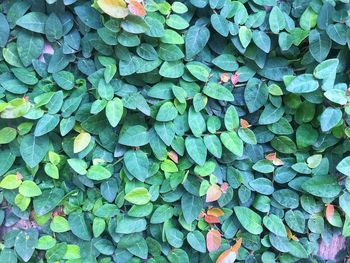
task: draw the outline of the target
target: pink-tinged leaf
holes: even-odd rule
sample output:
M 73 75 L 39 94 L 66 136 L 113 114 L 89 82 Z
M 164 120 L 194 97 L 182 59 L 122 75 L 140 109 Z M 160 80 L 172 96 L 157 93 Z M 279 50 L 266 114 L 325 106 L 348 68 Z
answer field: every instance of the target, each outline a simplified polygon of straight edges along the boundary
M 236 72 L 236 73 L 231 76 L 231 82 L 234 86 L 235 85 L 238 83 L 239 79 L 239 73 Z
M 146 11 L 143 5 L 135 0 L 131 0 L 128 6 L 128 8 L 132 14 L 136 15 L 137 16 L 144 16 L 146 15 Z
M 217 250 L 220 247 L 221 243 L 221 235 L 219 231 L 214 229 L 212 229 L 207 233 L 206 238 L 206 240 L 207 248 L 209 252 Z
M 228 188 L 228 184 L 226 182 L 222 184 L 221 186 L 221 190 L 223 193 L 227 193 L 226 192 Z
M 329 203 L 326 207 L 326 218 L 328 222 L 331 222 L 334 214 L 334 205 L 330 204 Z
M 215 184 L 216 185 L 212 185 L 208 188 L 206 196 L 206 202 L 212 202 L 217 200 L 221 197 L 222 193 L 222 192 L 219 186 Z
M 169 151 L 168 154 L 168 156 L 173 162 L 178 163 L 178 157 L 177 153 L 173 151 Z
M 50 55 L 54 54 L 54 50 L 51 45 L 50 43 L 46 42 L 44 46 L 44 48 L 42 52 L 42 53 L 38 59 L 40 59 L 38 60 L 44 63 L 46 63 L 44 56 L 44 54 L 50 54 Z

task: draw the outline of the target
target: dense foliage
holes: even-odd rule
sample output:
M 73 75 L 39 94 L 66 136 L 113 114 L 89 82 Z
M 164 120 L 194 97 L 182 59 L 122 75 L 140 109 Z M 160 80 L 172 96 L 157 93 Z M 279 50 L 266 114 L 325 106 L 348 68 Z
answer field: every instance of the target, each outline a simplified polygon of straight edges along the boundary
M 23 262 L 172 262 L 231 262 L 235 260 L 249 262 L 323 262 L 317 255 L 320 240 L 329 243 L 333 235 L 350 236 L 350 92 L 348 88 L 350 64 L 350 5 L 348 0 L 285 0 L 187 0 L 183 2 L 155 0 L 136 1 L 112 0 L 81 1 L 73 0 L 4 0 L 0 5 L 0 182 L 1 263 Z M 343 250 L 335 261 L 343 260 L 347 253 Z

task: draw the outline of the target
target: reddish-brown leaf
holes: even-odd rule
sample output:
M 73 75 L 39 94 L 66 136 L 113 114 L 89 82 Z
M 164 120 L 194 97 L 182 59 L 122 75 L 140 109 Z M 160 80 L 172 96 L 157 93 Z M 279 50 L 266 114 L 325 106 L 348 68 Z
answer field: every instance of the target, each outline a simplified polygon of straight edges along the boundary
M 207 223 L 211 224 L 220 223 L 219 218 L 213 215 L 209 215 L 207 213 L 204 217 L 204 219 Z
M 266 159 L 270 161 L 272 161 L 272 162 L 275 166 L 279 166 L 284 164 L 284 163 L 281 159 L 277 158 L 275 151 L 274 153 L 271 153 L 265 156 L 265 160 Z
M 143 5 L 135 0 L 131 0 L 128 6 L 128 8 L 132 14 L 136 15 L 137 16 L 144 16 L 146 15 L 146 11 Z
M 251 127 L 251 126 L 248 121 L 247 121 L 244 119 L 240 119 L 240 124 L 243 129 L 245 129 Z
M 207 215 L 212 215 L 218 217 L 223 216 L 224 214 L 224 212 L 219 208 L 211 208 L 207 210 Z
M 206 196 L 206 202 L 212 202 L 217 200 L 221 197 L 222 193 L 221 189 L 218 185 L 214 184 L 216 185 L 212 185 L 208 188 Z
M 331 222 L 334 214 L 334 205 L 330 204 L 326 205 L 326 218 L 328 222 Z
M 221 243 L 221 235 L 219 231 L 214 229 L 212 229 L 207 233 L 206 238 L 206 242 L 207 248 L 209 252 L 217 250 L 220 247 Z
M 235 260 L 238 253 L 239 248 L 241 247 L 242 239 L 241 237 L 236 243 L 236 244 L 225 251 L 219 256 L 216 262 L 217 263 L 233 263 Z

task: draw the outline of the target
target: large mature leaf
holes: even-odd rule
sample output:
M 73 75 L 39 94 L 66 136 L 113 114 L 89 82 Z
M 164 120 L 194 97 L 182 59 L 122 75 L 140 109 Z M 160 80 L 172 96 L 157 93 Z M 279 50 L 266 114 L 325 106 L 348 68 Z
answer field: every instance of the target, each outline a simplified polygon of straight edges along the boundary
M 303 189 L 304 190 L 309 193 L 315 196 L 329 198 L 333 198 L 337 196 L 340 193 L 341 189 L 337 182 L 336 178 L 330 175 L 317 175 L 307 180 L 301 185 Z
M 185 40 L 186 50 L 186 57 L 191 58 L 196 55 L 204 48 L 208 41 L 210 36 L 210 33 L 208 29 L 204 26 L 195 26 L 197 25 L 190 27 L 186 34 Z
M 185 142 L 186 150 L 189 155 L 197 164 L 202 165 L 205 163 L 207 152 L 205 145 L 202 139 L 203 138 L 187 137 L 185 140 Z
M 80 238 L 80 239 L 89 241 L 91 238 L 91 228 L 89 224 L 87 224 L 87 223 L 82 212 L 74 212 L 70 214 L 69 213 L 68 219 L 69 225 L 72 230 L 73 234 Z
M 33 32 L 24 31 L 20 31 L 17 37 L 17 49 L 19 57 L 24 66 L 29 66 L 32 62 L 32 60 L 37 59 L 41 54 L 44 48 L 44 39 L 40 35 Z
M 146 153 L 140 150 L 135 151 L 131 150 L 130 150 L 125 153 L 124 158 L 124 163 L 126 168 L 134 177 L 143 182 L 148 176 L 149 162 Z
M 46 136 L 36 137 L 30 134 L 29 134 L 24 137 L 23 138 L 20 145 L 20 152 L 23 159 L 29 167 L 33 168 L 40 163 L 47 153 L 49 149 L 49 138 Z
M 341 109 L 328 107 L 328 108 L 325 109 L 321 115 L 320 120 L 321 127 L 322 131 L 327 132 L 331 130 L 333 128 L 339 123 L 342 118 L 342 114 Z
M 315 91 L 319 86 L 318 82 L 313 77 L 311 74 L 303 74 L 298 76 L 293 80 L 291 82 L 287 87 L 287 89 L 289 92 L 296 93 L 309 93 Z
M 233 208 L 238 219 L 241 224 L 246 230 L 252 234 L 257 235 L 259 235 L 263 230 L 261 217 L 256 213 L 250 209 L 245 207 L 239 207 L 237 206 Z
M 17 20 L 16 23 L 17 25 L 26 29 L 33 32 L 41 33 L 45 33 L 45 24 L 47 19 L 47 15 L 43 13 L 39 12 L 30 12 L 25 15 Z
M 228 89 L 221 85 L 213 82 L 209 82 L 204 88 L 203 91 L 203 93 L 212 98 L 219 100 L 229 101 L 233 101 L 234 99 L 233 95 L 232 94 Z
M 30 229 L 25 231 L 21 230 L 18 234 L 15 239 L 14 246 L 16 252 L 24 262 L 28 262 L 29 260 L 32 256 L 34 252 L 35 248 L 38 238 L 39 234 L 37 230 L 35 229 Z
M 9 37 L 10 30 L 8 20 L 7 22 L 6 17 L 2 14 L 0 14 L 0 47 L 5 47 Z

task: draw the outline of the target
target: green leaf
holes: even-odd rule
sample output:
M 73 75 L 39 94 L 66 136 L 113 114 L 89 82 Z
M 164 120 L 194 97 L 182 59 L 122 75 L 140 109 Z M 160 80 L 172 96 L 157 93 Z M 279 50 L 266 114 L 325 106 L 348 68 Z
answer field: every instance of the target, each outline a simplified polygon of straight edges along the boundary
M 20 144 L 20 152 L 23 159 L 29 167 L 33 168 L 40 163 L 45 156 L 49 149 L 49 140 L 47 136 L 35 137 L 29 133 L 28 135 L 24 136 Z
M 278 151 L 282 153 L 289 154 L 296 152 L 297 150 L 295 143 L 288 137 L 286 136 L 277 136 L 279 137 L 275 137 L 271 142 L 271 146 Z
M 185 221 L 189 224 L 191 224 L 198 216 L 203 207 L 203 202 L 201 198 L 197 196 L 192 195 L 188 193 L 186 193 L 182 196 L 181 201 L 181 208 Z
M 274 6 L 271 11 L 269 17 L 269 23 L 271 31 L 275 34 L 277 34 L 282 30 L 284 29 L 286 25 L 285 19 L 283 13 L 278 6 Z
M 5 127 L 0 130 L 0 144 L 7 144 L 14 140 L 16 138 L 17 134 L 17 133 L 16 129 L 9 127 Z
M 47 17 L 44 13 L 38 12 L 30 12 L 20 18 L 16 21 L 16 24 L 21 27 L 30 31 L 40 33 L 45 33 L 45 25 L 47 18 Z
M 26 197 L 33 197 L 38 196 L 42 194 L 41 190 L 34 181 L 26 180 L 22 182 L 22 183 L 19 187 L 19 193 Z
M 126 18 L 122 20 L 121 25 L 122 28 L 126 31 L 130 33 L 137 34 L 143 33 L 147 31 L 148 30 L 148 26 L 146 22 L 145 22 L 143 18 L 136 16 L 127 16 Z
M 204 143 L 208 151 L 217 158 L 221 158 L 222 154 L 222 147 L 221 143 L 219 139 L 216 135 L 205 135 L 204 138 Z
M 188 117 L 188 123 L 191 130 L 194 136 L 199 137 L 206 131 L 206 125 L 205 120 L 203 116 L 200 112 L 196 112 L 193 107 L 191 107 L 189 108 Z
M 323 132 L 327 132 L 331 130 L 333 128 L 338 125 L 342 118 L 342 114 L 341 109 L 328 107 L 328 108 L 325 109 L 321 115 L 320 119 L 321 129 Z
M 134 218 L 126 216 L 122 216 L 117 225 L 115 232 L 121 234 L 129 234 L 133 233 L 140 232 L 144 231 L 146 229 L 146 225 L 147 223 L 145 219 L 141 218 Z
M 263 222 L 266 228 L 267 228 L 273 233 L 278 236 L 287 237 L 287 232 L 285 227 L 282 221 L 282 219 L 277 216 L 273 214 L 266 216 L 263 218 Z
M 46 114 L 39 120 L 34 131 L 34 136 L 38 137 L 48 133 L 54 129 L 58 124 L 60 120 L 58 115 L 56 114 L 52 115 L 50 114 Z
M 233 101 L 234 99 L 233 95 L 232 94 L 228 89 L 218 83 L 210 82 L 203 88 L 203 93 L 208 96 L 215 99 L 219 100 L 228 101 Z
M 157 224 L 162 223 L 168 220 L 173 217 L 174 211 L 173 207 L 166 204 L 159 206 L 153 213 L 150 220 L 151 224 Z
M 124 163 L 127 170 L 133 176 L 137 179 L 143 183 L 148 176 L 149 162 L 146 153 L 140 150 L 133 151 L 135 150 L 128 150 L 124 155 Z
M 65 192 L 62 189 L 58 188 L 53 188 L 49 190 L 43 190 L 42 195 L 39 196 L 34 198 L 33 202 L 34 210 L 38 216 L 42 216 L 53 210 L 62 200 L 64 196 Z
M 177 61 L 165 61 L 162 65 L 159 71 L 159 74 L 164 77 L 169 78 L 177 78 L 181 77 L 184 73 L 185 66 L 184 65 L 181 60 Z
M 29 229 L 27 230 L 21 230 L 18 234 L 15 239 L 14 246 L 15 251 L 24 262 L 28 262 L 34 253 L 36 244 L 39 236 L 38 231 L 34 229 Z M 16 261 L 17 263 L 17 258 Z
M 19 176 L 13 175 L 7 175 L 2 179 L 0 183 L 0 187 L 5 189 L 12 190 L 17 188 L 21 185 L 22 181 L 17 177 Z
M 74 235 L 75 235 L 79 238 L 87 241 L 91 240 L 91 229 L 90 224 L 87 223 L 84 217 L 84 214 L 80 212 L 74 212 L 70 214 L 69 213 L 68 219 L 69 227 Z
M 186 34 L 185 39 L 186 58 L 191 58 L 198 54 L 199 52 L 203 50 L 209 39 L 210 35 L 210 33 L 208 29 L 204 26 L 199 26 L 195 25 L 195 26 L 190 27 Z
M 220 139 L 222 143 L 229 151 L 238 156 L 242 156 L 243 154 L 243 142 L 239 137 L 235 131 L 227 131 L 229 132 L 225 132 L 221 133 L 220 138 Z
M 115 98 L 112 100 L 107 102 L 106 109 L 106 116 L 108 120 L 112 127 L 116 127 L 120 121 L 122 117 L 123 113 L 123 103 L 119 98 Z
M 262 220 L 260 216 L 256 213 L 250 209 L 246 207 L 240 207 L 236 206 L 235 208 L 234 206 L 234 211 L 239 221 L 244 228 L 250 233 L 254 235 L 258 235 L 263 231 L 262 224 Z
M 206 247 L 204 235 L 200 232 L 200 231 L 196 230 L 192 232 L 189 232 L 187 235 L 187 240 L 191 247 L 197 251 L 204 253 L 206 252 Z
M 318 79 L 324 79 L 328 77 L 334 73 L 332 72 L 335 72 L 337 67 L 339 63 L 339 60 L 337 59 L 329 59 L 322 62 L 318 65 L 316 67 L 314 70 L 313 75 Z
M 317 175 L 305 181 L 301 186 L 303 190 L 315 196 L 316 196 L 324 198 L 333 198 L 337 196 L 340 193 L 341 189 L 337 182 L 336 178 L 331 176 L 332 175 Z
M 319 85 L 317 81 L 315 80 L 311 74 L 302 74 L 293 79 L 287 87 L 287 89 L 289 92 L 296 93 L 309 93 L 314 91 L 318 89 Z
M 174 263 L 179 262 L 188 263 L 190 262 L 189 258 L 187 254 L 184 250 L 180 249 L 173 249 L 168 255 L 167 257 L 170 262 L 170 263 Z
M 190 62 L 186 64 L 186 67 L 191 74 L 196 78 L 201 81 L 206 82 L 208 81 L 210 74 L 210 68 L 201 63 L 197 62 Z
M 17 47 L 18 55 L 20 59 L 24 66 L 28 66 L 32 64 L 32 59 L 37 59 L 40 55 L 44 47 L 44 39 L 39 35 L 35 33 L 26 31 L 20 31 L 17 38 Z
M 331 39 L 328 36 L 325 31 L 319 31 L 315 29 L 310 31 L 309 38 L 309 44 L 310 52 L 314 59 L 318 62 L 322 62 L 328 55 L 330 51 L 332 43 Z
M 5 47 L 8 40 L 10 31 L 9 24 L 6 18 L 3 14 L 0 14 L 0 47 Z
M 124 125 L 120 131 L 118 143 L 124 145 L 137 147 L 138 146 L 142 146 L 149 143 L 149 134 L 147 130 L 144 126 L 140 125 L 128 126 L 130 125 Z
M 266 53 L 267 53 L 270 51 L 271 47 L 271 42 L 270 38 L 265 32 L 257 30 L 254 30 L 252 34 L 252 37 L 253 41 L 256 45 L 258 47 Z
M 126 194 L 124 198 L 129 202 L 133 204 L 139 205 L 143 205 L 147 204 L 150 200 L 151 197 L 147 189 L 143 187 L 136 187 Z
M 244 99 L 250 113 L 254 112 L 261 108 L 267 102 L 268 98 L 268 90 L 266 84 L 261 82 L 256 79 L 251 79 L 253 80 L 248 81 L 246 88 L 244 90 Z
M 226 20 L 224 16 L 217 14 L 212 14 L 211 17 L 211 23 L 214 29 L 221 35 L 225 37 L 227 37 L 229 33 L 229 24 L 227 20 Z
M 340 161 L 336 167 L 337 170 L 347 176 L 350 176 L 350 157 L 346 157 Z M 1 183 L 0 185 L 1 187 Z
M 112 175 L 110 171 L 104 167 L 100 165 L 92 165 L 88 170 L 86 175 L 89 179 L 94 180 L 104 180 L 110 178 Z
M 238 128 L 239 126 L 239 117 L 236 108 L 232 105 L 228 107 L 224 117 L 224 123 L 227 130 L 230 131 Z
M 239 39 L 244 49 L 245 48 L 250 44 L 250 43 L 252 39 L 252 33 L 251 29 L 246 27 L 247 26 L 241 26 L 239 29 L 239 34 L 238 32 L 239 38 Z
M 197 138 L 190 136 L 185 139 L 185 144 L 186 150 L 189 155 L 192 159 L 193 161 L 199 165 L 204 165 L 207 155 L 207 151 L 204 143 L 202 139 L 203 138 Z
M 70 227 L 68 222 L 64 217 L 60 216 L 54 216 L 50 224 L 50 228 L 53 232 L 60 233 L 66 232 L 70 230 Z
M 174 120 L 177 117 L 178 113 L 178 112 L 173 103 L 169 102 L 165 102 L 160 108 L 157 114 L 156 119 L 157 121 L 161 121 L 165 122 Z

